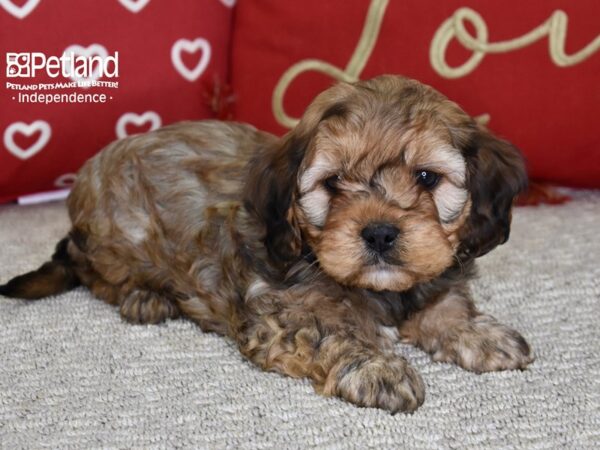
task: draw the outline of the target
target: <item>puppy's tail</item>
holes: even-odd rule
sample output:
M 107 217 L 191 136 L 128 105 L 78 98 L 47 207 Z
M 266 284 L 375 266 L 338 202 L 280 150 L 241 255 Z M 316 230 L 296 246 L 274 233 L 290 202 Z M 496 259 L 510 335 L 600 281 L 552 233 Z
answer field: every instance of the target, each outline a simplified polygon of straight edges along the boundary
M 80 281 L 75 272 L 75 264 L 67 251 L 67 248 L 70 238 L 66 237 L 57 244 L 56 249 L 51 261 L 45 263 L 36 270 L 16 277 L 11 280 L 6 284 L 0 286 L 0 295 L 13 298 L 32 299 L 37 299 L 61 293 L 74 288 L 80 285 Z

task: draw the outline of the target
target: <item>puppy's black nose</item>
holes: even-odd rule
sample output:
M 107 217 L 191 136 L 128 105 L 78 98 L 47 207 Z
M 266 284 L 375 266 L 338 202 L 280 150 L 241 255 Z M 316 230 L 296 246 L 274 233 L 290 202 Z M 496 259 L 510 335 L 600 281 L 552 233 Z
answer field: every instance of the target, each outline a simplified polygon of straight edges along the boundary
M 361 231 L 361 235 L 367 246 L 378 253 L 382 254 L 392 248 L 397 237 L 400 231 L 398 228 L 390 224 L 382 223 L 378 224 L 370 224 Z

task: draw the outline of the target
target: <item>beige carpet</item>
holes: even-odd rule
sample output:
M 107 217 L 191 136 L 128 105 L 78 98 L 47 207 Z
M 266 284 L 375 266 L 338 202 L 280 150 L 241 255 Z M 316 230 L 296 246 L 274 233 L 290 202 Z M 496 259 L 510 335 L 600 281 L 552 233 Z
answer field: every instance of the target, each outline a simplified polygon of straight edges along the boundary
M 237 449 L 288 448 L 573 448 L 600 448 L 600 192 L 583 194 L 566 206 L 517 209 L 510 242 L 480 260 L 481 276 L 474 287 L 481 308 L 520 330 L 529 340 L 538 358 L 528 371 L 474 375 L 450 365 L 432 363 L 424 353 L 406 346 L 397 347 L 420 371 L 428 387 L 425 405 L 412 415 L 391 415 L 375 409 L 360 409 L 336 399 L 325 399 L 314 394 L 309 383 L 262 372 L 243 360 L 231 343 L 182 320 L 155 326 L 134 326 L 123 323 L 116 310 L 92 298 L 85 289 L 34 303 L 0 298 L 0 448 L 233 448 Z M 32 207 L 0 206 L 0 283 L 43 262 L 68 228 L 63 203 Z

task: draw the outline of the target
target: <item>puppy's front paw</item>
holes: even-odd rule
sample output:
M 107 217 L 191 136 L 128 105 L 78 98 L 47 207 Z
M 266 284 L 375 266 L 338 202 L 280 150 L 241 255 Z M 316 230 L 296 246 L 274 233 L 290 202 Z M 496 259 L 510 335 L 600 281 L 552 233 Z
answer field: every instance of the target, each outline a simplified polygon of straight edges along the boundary
M 434 352 L 432 357 L 435 361 L 446 362 L 453 362 L 464 368 L 478 373 L 492 371 L 516 369 L 523 369 L 534 360 L 529 346 L 523 337 L 515 330 L 496 321 L 493 317 L 486 315 L 480 315 L 448 332 L 439 340 L 439 349 Z
M 423 382 L 419 374 L 403 359 L 399 357 L 377 355 L 364 359 L 356 359 L 340 369 L 336 376 L 337 382 L 332 393 L 348 401 L 360 406 L 381 408 L 395 413 L 401 411 L 413 411 L 423 403 L 425 395 L 425 390 Z

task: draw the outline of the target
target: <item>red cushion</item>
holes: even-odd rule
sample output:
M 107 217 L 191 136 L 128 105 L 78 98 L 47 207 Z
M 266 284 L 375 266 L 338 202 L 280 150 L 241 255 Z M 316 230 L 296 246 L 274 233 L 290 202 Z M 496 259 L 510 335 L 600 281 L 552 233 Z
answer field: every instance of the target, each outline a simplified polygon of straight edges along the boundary
M 227 52 L 230 34 L 231 0 L 180 0 L 173 2 L 154 0 L 124 0 L 85 2 L 85 6 L 75 8 L 72 0 L 3 0 L 0 5 L 0 58 L 8 52 L 42 52 L 47 56 L 61 56 L 66 49 L 74 49 L 76 55 L 86 51 L 96 54 L 105 52 L 111 56 L 118 52 L 119 68 L 118 78 L 102 77 L 97 81 L 118 81 L 118 88 L 97 87 L 23 91 L 7 89 L 6 82 L 20 85 L 45 84 L 72 81 L 60 75 L 54 79 L 41 71 L 33 78 L 8 77 L 6 66 L 2 68 L 2 88 L 0 115 L 0 201 L 8 201 L 24 194 L 67 186 L 82 163 L 108 143 L 124 135 L 143 131 L 180 120 L 212 117 L 213 113 L 208 105 L 207 91 L 215 78 L 223 80 L 227 73 Z M 107 94 L 107 103 L 27 103 L 19 101 L 19 93 L 34 93 L 46 94 Z
M 378 4 L 385 8 L 381 27 L 363 71 L 346 77 L 366 79 L 384 73 L 400 73 L 431 85 L 458 103 L 473 116 L 490 114 L 489 127 L 521 148 L 527 156 L 531 178 L 578 186 L 600 187 L 600 90 L 597 83 L 600 70 L 600 41 L 597 18 L 600 14 L 600 2 L 593 0 L 557 0 L 482 2 L 471 0 L 424 0 L 386 1 L 374 0 L 374 13 Z M 298 117 L 313 97 L 342 75 L 360 39 L 371 1 L 349 2 L 345 0 L 288 2 L 265 0 L 259 2 L 240 2 L 235 17 L 232 65 L 232 84 L 237 96 L 236 118 L 281 134 L 287 129 L 274 116 L 272 105 L 275 88 L 284 73 L 301 61 L 308 59 L 319 60 L 312 67 L 327 67 L 335 73 L 333 77 L 314 70 L 302 71 L 291 81 L 283 97 L 283 109 L 290 117 Z M 469 7 L 467 14 L 478 14 L 488 34 L 487 44 L 508 41 L 526 34 L 553 17 L 554 36 L 559 38 L 563 10 L 568 18 L 565 49 L 567 55 L 574 55 L 596 39 L 588 50 L 592 53 L 579 63 L 561 67 L 551 58 L 547 30 L 538 41 L 504 53 L 487 53 L 472 70 L 452 79 L 453 73 L 438 69 L 432 64 L 430 54 L 432 47 L 438 62 L 443 55 L 449 66 L 462 66 L 474 54 L 452 37 L 446 55 L 439 44 L 431 44 L 443 23 L 462 7 Z M 476 36 L 472 23 L 466 23 L 466 32 Z M 370 20 L 371 28 L 377 21 L 375 15 Z M 560 61 L 560 55 L 554 50 L 554 57 Z

